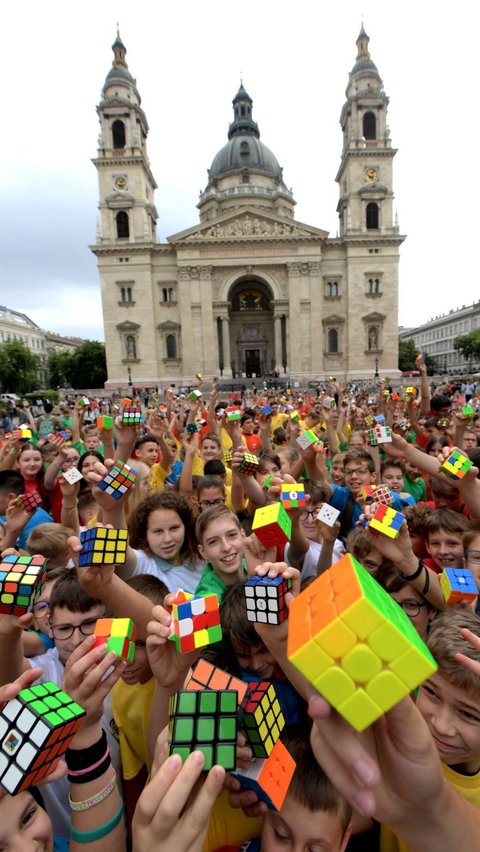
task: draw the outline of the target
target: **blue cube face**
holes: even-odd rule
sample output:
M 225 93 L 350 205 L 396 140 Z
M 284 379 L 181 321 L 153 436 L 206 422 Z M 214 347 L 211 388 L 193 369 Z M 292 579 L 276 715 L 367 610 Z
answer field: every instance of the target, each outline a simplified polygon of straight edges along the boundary
M 478 590 L 474 576 L 470 569 L 458 568 L 446 568 L 445 572 L 449 580 L 452 591 L 459 591 L 468 594 L 477 594 Z

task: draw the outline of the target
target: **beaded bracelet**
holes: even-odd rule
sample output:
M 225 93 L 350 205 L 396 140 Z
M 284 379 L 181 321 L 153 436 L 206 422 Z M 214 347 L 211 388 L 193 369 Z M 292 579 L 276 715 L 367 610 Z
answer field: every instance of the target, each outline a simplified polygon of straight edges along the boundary
M 114 790 L 117 784 L 117 777 L 115 772 L 113 777 L 109 783 L 98 793 L 82 801 L 73 801 L 69 795 L 69 803 L 72 811 L 81 812 L 94 807 L 106 799 Z
M 69 771 L 76 771 L 88 768 L 99 761 L 103 756 L 107 748 L 107 740 L 105 731 L 102 730 L 100 739 L 93 745 L 85 749 L 78 750 L 67 748 L 65 758 Z
M 87 831 L 80 831 L 71 826 L 70 833 L 71 839 L 79 843 L 89 843 L 101 839 L 110 833 L 119 823 L 123 815 L 124 811 L 123 802 L 121 802 L 119 810 L 111 820 L 103 825 L 95 829 Z

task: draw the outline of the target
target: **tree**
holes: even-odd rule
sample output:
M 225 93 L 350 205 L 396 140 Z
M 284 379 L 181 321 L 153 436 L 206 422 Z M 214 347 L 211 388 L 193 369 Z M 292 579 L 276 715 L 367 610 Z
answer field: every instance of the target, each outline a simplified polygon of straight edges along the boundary
M 49 379 L 49 384 L 50 388 L 56 389 L 59 387 L 65 387 L 68 383 L 67 375 L 68 367 L 70 363 L 71 355 L 69 352 L 53 352 L 49 357 L 48 363 Z
M 458 351 L 460 351 L 464 358 L 468 360 L 480 360 L 480 330 L 476 330 L 465 335 L 456 337 L 454 340 L 454 348 Z
M 104 344 L 96 341 L 85 341 L 85 343 L 78 347 L 62 361 L 62 368 L 65 372 L 65 376 L 70 386 L 76 389 L 97 388 L 102 388 L 107 378 L 107 373 L 105 349 Z
M 19 341 L 9 341 L 0 345 L 0 383 L 4 392 L 23 394 L 38 386 L 39 377 L 40 359 L 23 343 Z
M 417 370 L 418 368 L 415 362 L 419 352 L 412 338 L 407 340 L 399 340 L 399 369 L 403 372 Z M 428 375 L 434 375 L 436 371 L 435 359 L 426 353 L 425 360 Z

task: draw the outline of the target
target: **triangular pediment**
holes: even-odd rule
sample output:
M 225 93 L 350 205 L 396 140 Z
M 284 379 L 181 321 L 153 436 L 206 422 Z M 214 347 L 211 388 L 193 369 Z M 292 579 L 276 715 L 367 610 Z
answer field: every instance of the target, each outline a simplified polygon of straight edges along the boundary
M 233 211 L 168 237 L 168 243 L 209 243 L 263 241 L 286 241 L 309 239 L 322 240 L 328 238 L 328 232 L 294 220 L 284 219 L 264 211 L 260 211 L 253 207 L 246 207 L 239 210 Z

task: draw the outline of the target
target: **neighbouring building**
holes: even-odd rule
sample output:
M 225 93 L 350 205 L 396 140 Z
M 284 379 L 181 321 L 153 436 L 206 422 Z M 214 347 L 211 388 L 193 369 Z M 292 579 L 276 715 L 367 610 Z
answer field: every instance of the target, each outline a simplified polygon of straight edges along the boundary
M 452 375 L 475 373 L 480 371 L 480 362 L 473 359 L 465 359 L 461 353 L 454 348 L 454 339 L 480 329 L 480 301 L 471 305 L 451 310 L 446 314 L 439 315 L 420 326 L 406 329 L 400 328 L 399 333 L 400 340 L 407 340 L 412 339 L 418 349 L 434 358 L 437 372 Z

